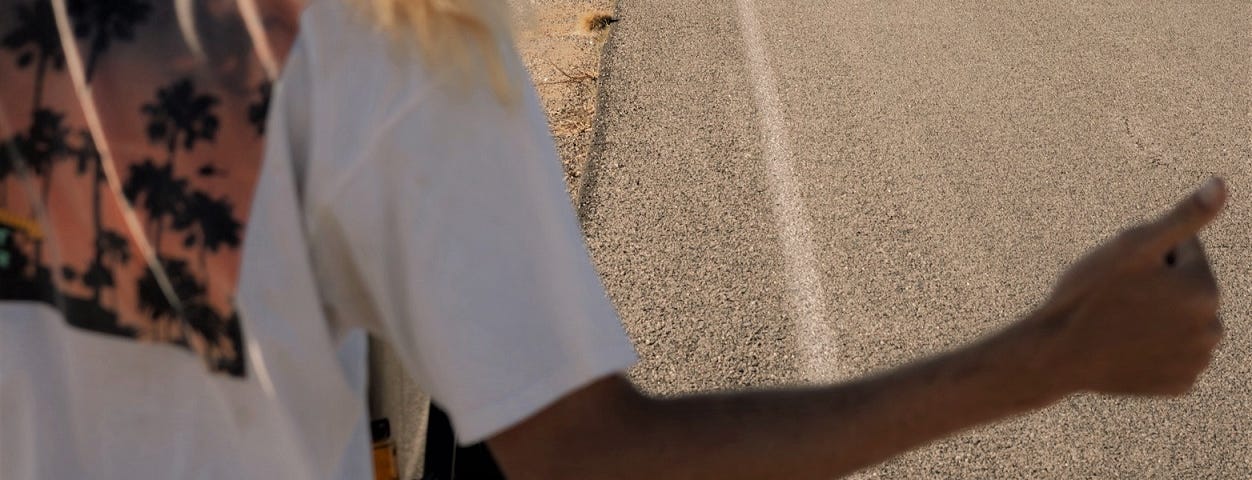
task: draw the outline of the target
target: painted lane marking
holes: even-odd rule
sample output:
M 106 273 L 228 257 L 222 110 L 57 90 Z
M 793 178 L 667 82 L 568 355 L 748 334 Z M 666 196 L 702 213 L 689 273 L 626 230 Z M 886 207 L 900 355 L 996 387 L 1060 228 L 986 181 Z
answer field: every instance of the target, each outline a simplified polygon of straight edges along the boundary
M 756 101 L 761 114 L 764 156 L 768 167 L 769 185 L 773 195 L 773 208 L 781 237 L 787 281 L 787 297 L 794 315 L 801 374 L 806 381 L 821 382 L 835 380 L 842 375 L 835 349 L 835 333 L 827 318 L 825 295 L 810 238 L 812 232 L 792 163 L 790 142 L 777 90 L 777 84 L 766 53 L 754 0 L 737 0 L 739 20 Z

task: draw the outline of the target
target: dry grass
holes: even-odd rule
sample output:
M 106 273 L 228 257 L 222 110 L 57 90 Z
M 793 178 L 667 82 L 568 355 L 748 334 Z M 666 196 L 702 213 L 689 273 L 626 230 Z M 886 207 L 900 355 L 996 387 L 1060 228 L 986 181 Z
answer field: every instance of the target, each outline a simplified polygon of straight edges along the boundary
M 583 33 L 598 33 L 605 30 L 612 24 L 620 20 L 610 12 L 602 10 L 597 10 L 584 13 L 580 16 L 578 26 Z
M 561 158 L 567 187 L 572 196 L 577 198 L 593 135 L 601 51 L 617 19 L 612 13 L 612 0 L 546 0 L 528 2 L 527 19 L 518 35 L 520 51 L 530 71 L 549 121 L 549 128 Z M 510 0 L 521 3 L 529 0 Z
M 561 80 L 552 80 L 539 82 L 538 85 L 545 85 L 565 83 L 575 83 L 589 81 L 594 81 L 598 79 L 598 74 L 588 72 L 587 70 L 577 69 L 575 73 L 571 73 L 558 65 L 548 60 L 542 60 L 549 65 L 565 78 Z

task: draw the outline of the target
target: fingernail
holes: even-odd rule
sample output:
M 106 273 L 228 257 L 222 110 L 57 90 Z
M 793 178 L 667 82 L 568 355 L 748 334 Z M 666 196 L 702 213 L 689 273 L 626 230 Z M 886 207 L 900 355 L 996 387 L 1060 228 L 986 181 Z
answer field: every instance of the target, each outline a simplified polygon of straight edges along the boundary
M 1217 206 L 1221 192 L 1221 181 L 1215 177 L 1209 179 L 1201 188 L 1198 193 L 1200 201 L 1206 206 L 1211 208 Z

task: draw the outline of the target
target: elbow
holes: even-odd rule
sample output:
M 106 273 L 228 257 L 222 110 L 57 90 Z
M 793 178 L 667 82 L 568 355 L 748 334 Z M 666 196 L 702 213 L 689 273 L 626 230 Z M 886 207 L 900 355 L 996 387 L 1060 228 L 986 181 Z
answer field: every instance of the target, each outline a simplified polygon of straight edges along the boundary
M 564 397 L 528 419 L 490 439 L 488 444 L 503 471 L 511 479 L 539 479 L 638 478 L 637 464 L 631 460 L 646 434 L 654 416 L 649 413 L 655 401 L 641 394 L 624 378 L 613 376 L 595 382 Z

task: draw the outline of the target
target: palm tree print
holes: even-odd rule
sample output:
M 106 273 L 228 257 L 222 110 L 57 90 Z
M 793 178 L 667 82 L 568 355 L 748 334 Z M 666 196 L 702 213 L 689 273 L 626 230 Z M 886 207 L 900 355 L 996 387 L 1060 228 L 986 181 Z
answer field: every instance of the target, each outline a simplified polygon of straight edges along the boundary
M 17 165 L 41 179 L 40 194 L 42 204 L 46 206 L 56 163 L 64 160 L 70 151 L 68 143 L 69 128 L 63 125 L 64 115 L 47 109 L 39 109 L 33 113 L 33 120 L 26 134 L 17 136 L 14 140 L 14 144 L 17 160 L 25 163 Z M 43 239 L 35 242 L 35 259 L 37 265 L 43 265 Z M 37 205 L 32 205 L 31 218 L 38 218 Z
M 178 179 L 174 177 L 172 165 L 168 164 L 159 166 L 150 158 L 130 167 L 127 180 L 123 185 L 123 194 L 131 203 L 140 207 L 147 212 L 148 220 L 153 229 L 149 236 L 153 239 L 153 247 L 160 255 L 162 236 L 166 225 L 182 214 L 186 201 L 188 183 L 186 179 Z
M 68 5 L 69 14 L 73 19 L 74 36 L 88 40 L 86 68 L 86 79 L 90 83 L 98 61 L 111 45 L 114 40 L 129 41 L 134 40 L 136 26 L 147 19 L 153 8 L 148 3 L 135 0 L 71 0 Z
M 18 138 L 14 137 L 0 141 L 0 209 L 6 208 L 8 201 L 8 195 L 7 178 L 16 176 L 18 159 L 13 156 L 18 151 L 17 146 Z
M 0 172 L 7 176 L 21 173 L 21 169 L 26 169 L 36 176 L 42 176 L 41 197 L 46 202 L 51 180 L 51 172 L 56 162 L 64 160 L 71 150 L 68 141 L 70 130 L 63 123 L 64 115 L 47 109 L 40 109 L 33 113 L 33 120 L 26 133 L 20 133 L 7 141 L 0 155 Z M 30 215 L 35 216 L 37 212 L 32 211 Z
M 137 301 L 139 309 L 155 321 L 157 339 L 185 345 L 186 340 L 182 325 L 184 311 L 180 311 L 178 306 L 173 305 L 162 289 L 151 269 L 147 269 L 137 284 Z M 175 295 L 185 308 L 194 301 L 200 300 L 206 292 L 204 285 L 193 274 L 184 260 L 160 258 L 160 262 L 171 283 Z
M 240 245 L 243 225 L 233 216 L 233 207 L 228 198 L 214 198 L 202 191 L 194 191 L 185 199 L 185 203 L 178 216 L 174 219 L 173 226 L 176 230 L 188 232 L 184 239 L 184 247 L 189 248 L 199 246 L 201 273 L 208 275 L 206 255 L 210 252 L 215 253 L 224 246 L 235 248 Z
M 205 58 L 189 55 L 178 25 L 168 21 L 175 13 L 171 3 L 148 0 L 0 0 L 0 86 L 0 97 L 10 129 L 0 141 L 0 300 L 39 301 L 60 310 L 69 326 L 149 342 L 177 344 L 195 352 L 213 372 L 244 376 L 243 328 L 234 301 L 240 254 L 263 146 L 265 123 L 273 88 L 260 64 L 242 19 L 230 9 L 197 8 L 197 29 L 209 33 Z M 104 126 L 94 137 L 85 129 L 86 114 L 69 79 L 62 39 L 81 53 L 82 70 Z M 274 47 L 270 53 L 281 60 L 299 26 L 294 12 L 274 10 L 263 21 Z M 56 1 L 65 2 L 69 31 L 59 29 L 53 7 Z M 150 269 L 138 248 L 149 243 L 158 265 Z M 100 152 L 107 144 L 112 155 L 105 162 Z M 110 185 L 120 179 L 116 198 Z M 239 123 L 224 131 L 223 122 Z
M 38 1 L 27 4 L 14 5 L 14 14 L 19 21 L 16 29 L 6 34 L 0 41 L 0 46 L 17 54 L 17 64 L 19 68 L 26 68 L 34 64 L 36 74 L 35 79 L 32 112 L 40 110 L 46 70 L 50 67 L 59 70 L 64 68 L 65 60 L 51 3 L 47 1 Z
M 120 233 L 112 230 L 103 230 L 97 233 L 95 244 L 96 255 L 83 274 L 82 279 L 83 284 L 92 290 L 92 302 L 103 306 L 101 291 L 106 288 L 112 288 L 116 287 L 113 271 L 113 266 L 126 264 L 131 258 L 130 242 Z
M 71 150 L 68 141 L 70 131 L 68 127 L 63 124 L 64 115 L 47 109 L 40 109 L 33 114 L 33 121 L 26 137 L 25 150 L 19 145 L 19 151 L 27 163 L 26 168 L 30 169 L 33 174 L 42 178 L 41 197 L 46 204 L 50 189 L 52 177 L 52 172 L 56 163 L 66 159 Z
M 258 92 L 260 97 L 256 102 L 249 105 L 248 112 L 248 121 L 256 130 L 258 135 L 264 135 L 266 121 L 272 93 L 272 85 L 270 81 L 265 81 L 258 86 Z
M 101 208 L 102 196 L 102 187 L 106 180 L 103 169 L 102 159 L 97 150 L 92 136 L 89 131 L 81 130 L 78 135 L 80 139 L 79 146 L 71 149 L 76 161 L 76 169 L 78 174 L 82 175 L 90 170 L 92 190 L 92 215 L 94 238 L 94 254 L 82 276 L 82 283 L 92 290 L 92 303 L 101 304 L 101 290 L 105 288 L 113 288 L 115 283 L 110 264 L 124 264 L 130 260 L 130 243 L 122 234 L 104 228 Z
M 222 331 L 223 340 L 225 345 L 232 346 L 236 349 L 232 355 L 224 355 L 219 357 L 214 369 L 226 372 L 232 375 L 238 376 L 242 376 L 244 372 L 243 354 L 242 349 L 244 345 L 240 318 L 237 310 L 232 310 L 230 315 L 226 317 Z
M 148 116 L 147 135 L 152 143 L 165 145 L 168 156 L 167 161 L 173 164 L 177 149 L 192 150 L 198 141 L 211 141 L 215 139 L 219 124 L 219 119 L 212 111 L 219 102 L 218 97 L 198 93 L 189 77 L 185 78 L 159 90 L 155 102 L 144 104 L 141 111 Z
M 221 342 L 226 326 L 226 320 L 214 308 L 207 304 L 204 298 L 196 298 L 183 307 L 187 327 L 203 342 L 201 346 L 203 357 L 207 365 L 211 368 L 220 360 L 220 355 L 216 346 Z

